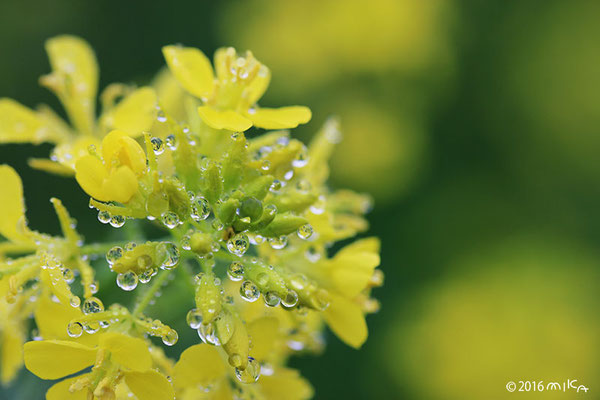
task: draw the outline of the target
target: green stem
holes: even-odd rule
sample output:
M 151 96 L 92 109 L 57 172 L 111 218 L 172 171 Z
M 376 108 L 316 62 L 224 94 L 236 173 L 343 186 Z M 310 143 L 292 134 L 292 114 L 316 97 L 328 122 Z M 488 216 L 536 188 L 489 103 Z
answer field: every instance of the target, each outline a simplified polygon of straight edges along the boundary
M 164 272 L 160 273 L 157 277 L 153 279 L 152 283 L 147 290 L 142 293 L 140 298 L 136 305 L 132 314 L 135 317 L 139 317 L 139 315 L 143 313 L 144 309 L 147 307 L 157 291 L 159 290 L 170 274 L 171 270 L 164 270 Z

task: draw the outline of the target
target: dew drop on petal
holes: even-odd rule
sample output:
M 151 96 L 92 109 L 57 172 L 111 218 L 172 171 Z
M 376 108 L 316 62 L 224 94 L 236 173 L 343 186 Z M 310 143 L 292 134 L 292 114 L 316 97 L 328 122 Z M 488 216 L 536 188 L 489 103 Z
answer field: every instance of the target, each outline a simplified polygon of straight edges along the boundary
M 127 291 L 131 291 L 135 289 L 138 284 L 138 277 L 136 273 L 132 271 L 129 271 L 124 273 L 118 274 L 116 282 L 119 287 L 123 290 Z
M 298 302 L 298 294 L 293 290 L 288 290 L 288 291 L 285 297 L 281 299 L 281 304 L 286 307 L 294 307 Z
M 98 214 L 98 219 L 101 223 L 106 224 L 108 224 L 111 220 L 111 214 L 107 211 L 99 211 Z
M 67 333 L 70 337 L 77 338 L 81 336 L 83 332 L 83 327 L 81 323 L 77 322 L 72 322 L 68 324 L 67 329 Z
M 269 238 L 269 243 L 273 249 L 279 250 L 284 248 L 287 244 L 287 236 L 279 236 L 281 237 L 273 238 Z
M 302 239 L 304 240 L 308 239 L 312 236 L 313 232 L 313 228 L 310 224 L 306 224 L 301 226 L 300 226 L 297 231 L 298 236 Z
M 209 204 L 207 200 L 201 197 L 196 197 L 192 203 L 191 212 L 191 217 L 196 221 L 206 220 L 210 214 L 211 210 Z
M 80 306 L 81 302 L 80 298 L 77 296 L 72 296 L 69 300 L 71 306 L 75 308 L 77 308 Z
M 162 154 L 165 150 L 165 145 L 161 139 L 157 137 L 152 137 L 150 140 L 152 146 L 153 152 L 157 155 L 158 155 Z
M 227 244 L 227 248 L 229 251 L 231 253 L 238 256 L 241 256 L 245 254 L 249 247 L 249 240 L 246 234 L 239 233 L 228 240 Z
M 281 300 L 277 294 L 273 292 L 267 292 L 263 297 L 265 304 L 270 307 L 275 307 L 279 305 L 281 301 Z
M 73 283 L 75 279 L 75 276 L 72 270 L 68 268 L 64 268 L 62 272 L 63 272 L 63 277 L 65 281 L 69 284 Z
M 123 255 L 123 250 L 120 246 L 116 246 L 112 248 L 106 253 L 106 259 L 109 264 L 112 265 L 118 261 Z
M 227 273 L 230 280 L 235 281 L 239 281 L 243 279 L 244 269 L 243 264 L 234 261 L 229 265 Z
M 161 215 L 161 218 L 164 225 L 170 229 L 174 228 L 180 224 L 180 220 L 178 215 L 176 213 L 172 212 L 166 212 Z
M 125 217 L 120 215 L 113 215 L 110 220 L 110 225 L 113 227 L 118 228 L 122 227 L 125 223 Z
M 101 300 L 96 297 L 90 297 L 84 301 L 82 308 L 83 313 L 87 315 L 88 314 L 96 313 L 104 311 L 104 306 Z
M 177 147 L 176 137 L 172 134 L 171 134 L 166 137 L 166 144 L 171 150 L 175 150 Z

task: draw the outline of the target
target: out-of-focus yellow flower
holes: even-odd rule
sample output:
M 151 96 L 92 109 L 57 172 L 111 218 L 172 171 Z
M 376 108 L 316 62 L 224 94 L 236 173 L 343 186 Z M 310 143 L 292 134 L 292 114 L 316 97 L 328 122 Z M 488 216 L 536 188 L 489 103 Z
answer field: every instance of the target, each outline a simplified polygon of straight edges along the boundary
M 278 70 L 293 71 L 294 79 L 280 80 L 281 87 L 303 91 L 309 90 L 325 82 L 339 79 L 340 74 L 385 73 L 396 71 L 403 73 L 420 73 L 437 64 L 447 66 L 449 58 L 449 28 L 452 18 L 452 2 L 440 0 L 422 2 L 410 0 L 375 0 L 367 6 L 361 0 L 313 0 L 302 2 L 287 0 L 275 2 L 264 0 L 251 1 L 233 3 L 223 10 L 220 27 L 224 35 L 237 46 L 250 47 L 273 67 L 277 66 Z M 324 67 L 323 60 L 327 60 L 328 67 Z
M 545 388 L 550 382 L 574 379 L 589 388 L 600 372 L 600 364 L 596 355 L 600 350 L 600 319 L 595 311 L 600 303 L 597 295 L 599 278 L 597 256 L 594 252 L 550 239 L 518 236 L 509 242 L 482 248 L 452 264 L 452 278 L 434 284 L 413 301 L 404 304 L 403 318 L 397 320 L 388 334 L 380 355 L 387 363 L 386 372 L 394 374 L 391 379 L 415 398 L 440 399 L 459 398 L 463 399 L 508 398 L 505 385 L 510 381 L 529 380 L 542 381 Z M 545 399 L 550 397 L 547 391 L 537 392 L 527 392 L 527 398 Z
M 105 134 L 112 129 L 119 129 L 134 137 L 140 135 L 152 126 L 156 118 L 157 99 L 154 90 L 148 86 L 133 90 L 121 85 L 115 84 L 108 86 L 101 96 L 103 111 L 97 121 L 95 107 L 99 76 L 96 58 L 88 43 L 77 37 L 65 35 L 49 39 L 46 43 L 46 48 L 52 69 L 51 73 L 41 78 L 39 82 L 54 92 L 64 106 L 72 127 L 46 106 L 42 106 L 38 111 L 34 111 L 13 100 L 4 98 L 0 99 L 0 143 L 20 143 L 27 142 L 36 144 L 46 142 L 56 144 L 50 159 L 30 159 L 31 166 L 53 173 L 72 175 L 76 160 L 80 157 L 88 154 L 89 145 L 98 145 Z M 115 103 L 118 97 L 122 97 L 121 102 Z
M 97 346 L 88 346 L 71 341 L 55 340 L 32 341 L 25 344 L 24 349 L 25 366 L 33 373 L 43 379 L 59 379 L 78 372 L 93 365 L 91 372 L 74 377 L 58 383 L 49 389 L 46 396 L 47 400 L 62 400 L 68 398 L 87 398 L 92 395 L 100 399 L 114 399 L 117 385 L 125 383 L 131 393 L 141 400 L 170 400 L 174 398 L 173 388 L 165 376 L 152 369 L 153 363 L 146 341 L 115 332 L 100 333 Z
M 100 201 L 115 201 L 126 204 L 138 190 L 138 178 L 146 171 L 146 155 L 140 145 L 123 131 L 116 130 L 111 132 L 103 139 L 101 149 L 102 157 L 90 154 L 80 157 L 75 165 L 77 181 L 86 193 Z
M 204 104 L 197 108 L 202 121 L 212 128 L 233 131 L 244 131 L 253 126 L 268 129 L 278 129 L 293 128 L 310 120 L 311 112 L 307 107 L 293 106 L 278 108 L 260 108 L 255 104 L 265 92 L 270 82 L 270 70 L 263 65 L 248 51 L 244 57 L 238 56 L 234 48 L 220 48 L 215 54 L 215 63 L 216 78 L 209 60 L 199 49 L 175 46 L 167 46 L 162 49 L 169 69 L 185 90 L 194 96 L 201 99 Z

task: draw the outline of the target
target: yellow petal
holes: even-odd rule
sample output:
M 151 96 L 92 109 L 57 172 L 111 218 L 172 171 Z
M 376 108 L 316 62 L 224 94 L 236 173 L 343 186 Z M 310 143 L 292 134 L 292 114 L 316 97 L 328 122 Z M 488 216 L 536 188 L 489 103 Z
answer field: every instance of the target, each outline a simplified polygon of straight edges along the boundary
M 152 370 L 153 371 L 141 372 L 125 372 L 125 381 L 130 390 L 134 393 L 138 400 L 173 400 L 175 396 L 173 387 L 166 377 L 160 373 Z
M 45 125 L 43 120 L 41 120 L 35 112 L 15 101 L 7 98 L 2 98 L 0 101 L 0 143 L 24 143 L 29 142 L 37 144 L 46 141 L 53 141 L 53 136 L 50 128 Z
M 343 341 L 347 344 L 355 348 L 359 348 L 366 341 L 368 334 L 367 327 L 364 315 L 359 305 L 350 300 L 336 294 L 330 293 L 331 299 L 329 307 L 324 312 L 324 317 L 331 330 Z
M 248 333 L 251 339 L 252 347 L 250 354 L 256 359 L 260 361 L 266 359 L 271 353 L 279 336 L 279 322 L 277 318 L 273 317 L 261 317 L 248 324 Z
M 379 249 L 379 240 L 376 238 L 366 238 L 368 239 L 359 240 L 345 247 L 337 253 L 331 261 L 332 275 L 332 279 L 336 289 L 347 297 L 352 298 L 365 289 L 373 274 L 374 269 L 380 264 L 380 258 L 378 253 Z
M 271 73 L 268 67 L 262 64 L 256 76 L 244 90 L 242 97 L 243 97 L 249 107 L 254 105 L 263 95 L 268 87 L 270 83 L 271 77 Z
M 4 332 L 2 334 L 2 341 L 0 349 L 1 355 L 1 365 L 0 376 L 2 384 L 6 384 L 14 378 L 23 364 L 23 356 L 22 351 L 23 347 L 23 343 L 25 339 L 23 334 L 17 327 L 11 326 L 5 326 Z
M 274 374 L 269 376 L 261 376 L 259 381 L 262 393 L 266 400 L 303 400 L 311 398 L 314 393 L 313 388 L 307 380 L 301 377 L 297 370 L 285 368 L 277 368 Z
M 252 126 L 252 122 L 235 111 L 229 110 L 220 111 L 208 106 L 198 106 L 198 112 L 202 120 L 209 126 L 215 129 L 224 129 L 236 132 L 242 132 L 248 129 Z
M 98 81 L 98 68 L 94 52 L 86 41 L 74 36 L 63 35 L 46 40 L 46 49 L 53 72 L 41 78 L 41 83 L 54 91 L 63 103 L 73 125 L 81 132 L 92 135 L 94 129 L 95 109 Z
M 13 168 L 7 165 L 0 165 L 0 180 L 2 187 L 0 191 L 0 211 L 2 209 L 0 221 L 0 234 L 11 240 L 18 242 L 27 240 L 18 230 L 19 221 L 24 218 L 25 207 L 23 197 L 23 193 L 22 182 L 19 176 Z
M 49 159 L 37 158 L 28 158 L 28 164 L 31 168 L 47 172 L 49 173 L 66 177 L 73 177 L 74 173 L 74 170 L 64 165 Z
M 143 131 L 150 129 L 156 117 L 157 112 L 156 108 L 157 102 L 157 96 L 153 89 L 149 87 L 143 87 L 138 89 L 126 97 L 116 106 L 112 112 L 112 126 L 116 129 L 121 130 L 132 136 L 141 135 Z
M 208 58 L 199 50 L 194 48 L 175 46 L 165 46 L 162 50 L 169 69 L 184 89 L 194 96 L 201 98 L 208 98 L 212 94 L 214 86 L 214 76 L 212 67 Z
M 122 366 L 134 371 L 148 371 L 152 366 L 152 361 L 150 353 L 148 349 L 148 344 L 142 339 L 132 337 L 122 334 L 114 332 L 108 332 L 101 335 L 99 342 L 99 346 L 108 350 L 111 352 L 111 359 Z
M 31 341 L 24 344 L 24 355 L 25 365 L 27 369 L 42 379 L 57 379 L 77 372 L 89 366 L 93 365 L 96 357 L 96 349 L 72 341 L 50 340 L 42 341 Z
M 105 136 L 102 142 L 102 158 L 107 166 L 122 165 L 127 166 L 136 174 L 140 174 L 146 169 L 146 157 L 144 151 L 141 146 L 124 131 L 117 130 L 113 130 Z
M 103 182 L 102 189 L 103 196 L 109 200 L 116 201 L 122 203 L 127 203 L 133 196 L 137 192 L 138 184 L 137 178 L 130 168 L 126 166 L 121 166 L 116 169 L 111 171 L 107 179 Z
M 50 387 L 46 393 L 46 400 L 87 400 L 88 396 L 87 394 L 88 390 L 86 389 L 73 392 L 69 391 L 70 386 L 78 380 L 89 376 L 91 374 L 84 374 L 66 379 L 65 379 L 57 383 Z
M 191 386 L 201 385 L 205 386 L 224 377 L 227 372 L 226 367 L 219 353 L 215 348 L 205 344 L 199 344 L 187 348 L 181 355 L 179 360 L 175 365 L 173 371 L 173 381 L 176 386 L 180 388 Z
M 311 119 L 312 114 L 309 108 L 302 106 L 291 106 L 274 109 L 272 108 L 258 108 L 253 112 L 246 115 L 253 123 L 257 127 L 268 129 L 283 129 L 294 128 L 301 124 L 307 123 Z
M 102 161 L 95 156 L 87 155 L 78 159 L 75 166 L 76 175 L 75 176 L 77 181 L 81 187 L 87 194 L 96 199 L 102 201 L 109 201 L 110 199 L 106 197 L 103 191 L 103 186 L 104 180 L 109 176 Z
M 88 99 L 94 105 L 97 92 L 98 78 L 98 68 L 96 58 L 92 49 L 87 42 L 78 37 L 67 35 L 62 35 L 47 40 L 46 45 L 46 49 L 53 71 L 68 77 L 69 81 L 74 91 L 83 98 Z
M 70 321 L 78 318 L 83 315 L 80 309 L 67 305 L 53 301 L 49 296 L 42 295 L 37 302 L 34 314 L 35 322 L 41 337 L 45 339 L 60 339 L 71 340 L 67 333 L 67 326 Z M 94 335 L 84 332 L 82 336 L 76 339 L 77 342 L 85 345 L 92 346 L 96 345 L 98 341 L 98 335 Z

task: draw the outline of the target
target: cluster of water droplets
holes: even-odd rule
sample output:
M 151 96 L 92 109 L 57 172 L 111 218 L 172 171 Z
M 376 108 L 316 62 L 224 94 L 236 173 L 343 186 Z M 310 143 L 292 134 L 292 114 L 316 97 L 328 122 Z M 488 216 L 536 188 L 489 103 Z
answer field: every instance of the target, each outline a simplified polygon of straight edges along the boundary
M 122 227 L 125 223 L 126 219 L 127 218 L 121 215 L 113 215 L 109 212 L 104 210 L 102 210 L 98 212 L 98 219 L 101 223 L 106 224 L 110 224 L 113 228 L 118 228 Z

